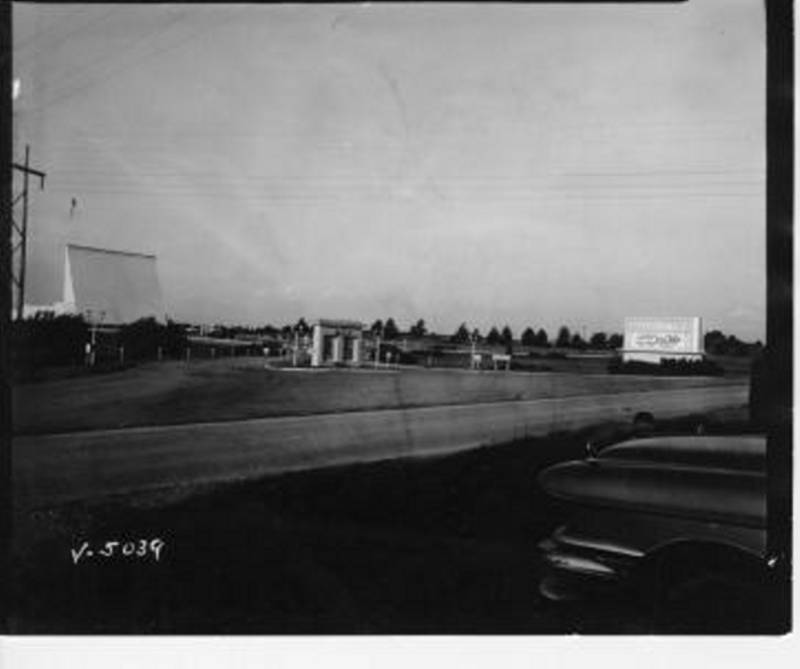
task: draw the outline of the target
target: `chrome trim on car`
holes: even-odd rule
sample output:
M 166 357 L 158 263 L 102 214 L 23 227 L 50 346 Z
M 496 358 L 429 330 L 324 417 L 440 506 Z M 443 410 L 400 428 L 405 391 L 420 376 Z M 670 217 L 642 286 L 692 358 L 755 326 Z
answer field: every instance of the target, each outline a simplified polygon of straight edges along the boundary
M 560 543 L 585 549 L 617 554 L 623 556 L 637 559 L 645 556 L 645 552 L 639 549 L 611 542 L 585 538 L 580 538 L 569 534 L 569 530 L 568 526 L 561 526 L 554 531 L 553 536 Z
M 575 573 L 605 578 L 619 578 L 618 572 L 611 567 L 601 562 L 589 558 L 562 552 L 553 552 L 544 554 L 544 559 L 553 567 L 559 569 Z

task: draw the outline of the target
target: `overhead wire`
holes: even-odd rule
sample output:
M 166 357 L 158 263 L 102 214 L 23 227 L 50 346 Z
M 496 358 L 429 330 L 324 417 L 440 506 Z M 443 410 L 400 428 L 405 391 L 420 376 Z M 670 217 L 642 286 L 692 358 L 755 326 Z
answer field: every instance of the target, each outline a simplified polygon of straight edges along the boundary
M 487 199 L 493 195 L 502 201 L 532 201 L 543 198 L 574 200 L 598 199 L 618 201 L 672 197 L 745 198 L 762 196 L 763 192 L 686 190 L 690 188 L 740 187 L 761 184 L 748 181 L 729 181 L 683 184 L 649 184 L 645 183 L 603 184 L 551 184 L 546 188 L 531 189 L 513 185 L 513 179 L 499 175 L 486 175 L 469 179 L 435 179 L 440 185 L 454 187 L 469 185 L 470 194 Z M 182 179 L 182 183 L 163 183 L 170 174 L 154 172 L 151 176 L 163 181 L 152 185 L 129 183 L 133 179 L 149 176 L 145 174 L 109 175 L 107 171 L 71 169 L 72 175 L 100 176 L 113 182 L 88 184 L 78 179 L 61 181 L 60 186 L 66 189 L 99 194 L 141 195 L 163 197 L 213 197 L 217 198 L 242 197 L 242 192 L 209 190 L 198 175 L 175 172 L 172 176 Z M 321 184 L 306 176 L 276 175 L 237 175 L 236 180 L 264 181 L 264 188 L 285 188 L 287 184 L 299 184 L 303 190 L 298 193 L 252 193 L 257 199 L 307 202 L 317 200 L 329 201 L 380 190 L 380 184 L 347 176 L 324 177 Z M 220 22 L 195 28 L 178 40 L 144 52 L 135 57 L 119 59 L 108 67 L 106 62 L 75 75 L 60 87 L 52 98 L 27 111 L 36 112 L 49 108 L 155 56 L 177 48 L 196 37 L 218 27 Z M 543 176 L 521 177 L 526 181 L 558 178 L 605 179 L 680 176 L 727 176 L 762 173 L 760 170 L 661 170 L 574 172 Z M 179 11 L 155 32 L 130 42 L 120 53 L 131 54 L 142 44 L 152 44 L 186 16 L 187 11 Z M 113 9 L 63 34 L 61 40 L 113 14 Z M 692 122 L 651 122 L 654 127 L 692 127 Z M 219 177 L 210 172 L 207 177 L 218 183 Z M 196 133 L 201 137 L 218 136 L 211 133 Z M 115 179 L 125 179 L 128 183 L 115 183 Z M 647 121 L 638 121 L 637 126 L 648 125 Z M 720 122 L 734 124 L 734 119 Z M 243 139 L 252 135 L 242 134 Z
M 63 34 L 59 35 L 55 43 L 57 45 L 63 44 L 66 40 L 84 29 L 97 23 L 103 22 L 110 17 L 119 13 L 119 7 L 115 6 L 100 14 L 93 17 L 88 21 L 83 22 L 78 25 L 65 25 L 64 21 L 70 17 L 80 14 L 90 12 L 94 9 L 89 6 L 77 10 L 58 20 L 50 27 L 41 32 L 36 32 L 28 38 L 17 44 L 11 45 L 16 57 L 23 51 L 44 40 L 49 39 L 66 27 L 68 30 Z
M 46 99 L 33 107 L 25 109 L 25 113 L 36 113 L 47 110 L 58 103 L 71 98 L 80 93 L 107 80 L 122 71 L 128 69 L 142 60 L 155 54 L 156 52 L 147 52 L 138 58 L 127 59 L 126 55 L 135 51 L 138 46 L 152 42 L 168 31 L 189 13 L 190 9 L 182 9 L 177 12 L 154 32 L 134 39 L 129 42 L 120 50 L 115 50 L 116 65 L 107 66 L 107 62 L 99 62 L 96 67 L 90 67 L 68 79 L 59 86 L 51 98 Z M 83 75 L 97 72 L 100 76 L 89 76 L 88 80 Z

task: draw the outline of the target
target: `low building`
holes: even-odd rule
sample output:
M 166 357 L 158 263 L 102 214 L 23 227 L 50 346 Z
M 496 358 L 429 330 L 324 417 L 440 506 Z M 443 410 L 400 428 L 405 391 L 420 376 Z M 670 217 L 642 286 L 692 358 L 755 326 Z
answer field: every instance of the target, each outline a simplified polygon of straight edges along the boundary
M 357 321 L 320 319 L 313 324 L 312 348 L 311 353 L 311 365 L 315 367 L 337 364 L 347 364 L 358 365 L 362 362 L 363 354 L 363 324 Z
M 23 308 L 23 318 L 28 319 L 40 317 L 56 317 L 70 313 L 60 301 L 49 305 L 39 305 L 25 304 Z
M 664 359 L 693 361 L 702 360 L 705 354 L 701 317 L 630 317 L 625 319 L 624 340 L 622 354 L 623 362 L 637 361 L 658 364 Z

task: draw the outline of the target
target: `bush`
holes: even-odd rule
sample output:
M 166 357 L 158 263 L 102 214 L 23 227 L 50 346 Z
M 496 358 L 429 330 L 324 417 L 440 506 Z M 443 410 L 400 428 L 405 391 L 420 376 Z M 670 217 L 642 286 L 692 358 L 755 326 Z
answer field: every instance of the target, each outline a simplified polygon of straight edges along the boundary
M 16 377 L 22 380 L 38 378 L 47 368 L 62 367 L 83 367 L 85 363 L 85 347 L 92 337 L 90 325 L 79 315 L 59 315 L 46 314 L 12 323 L 11 336 L 11 348 L 12 364 Z M 125 365 L 148 359 L 156 359 L 159 346 L 166 357 L 181 357 L 187 345 L 185 327 L 172 322 L 162 325 L 149 317 L 121 327 L 119 331 L 101 330 L 96 333 L 94 372 L 120 368 L 119 345 L 125 346 Z
M 532 363 L 525 363 L 517 359 L 512 359 L 510 367 L 511 371 L 538 372 L 552 372 L 552 367 L 542 364 Z
M 188 340 L 185 326 L 172 321 L 168 321 L 162 332 L 161 344 L 165 356 L 178 358 L 182 356 L 188 344 Z
M 170 321 L 166 325 L 162 325 L 152 318 L 145 318 L 121 327 L 119 333 L 119 344 L 125 347 L 125 360 L 136 361 L 156 358 L 160 346 L 164 355 L 170 357 L 180 357 L 187 345 L 187 338 L 183 327 Z
M 407 352 L 397 346 L 388 344 L 382 344 L 380 348 L 380 358 L 381 362 L 388 362 L 388 355 L 391 354 L 391 360 L 392 364 L 397 364 L 412 365 L 418 363 L 418 359 L 414 353 Z
M 608 372 L 614 374 L 632 374 L 674 376 L 716 376 L 721 375 L 725 372 L 718 364 L 708 359 L 696 360 L 674 359 L 661 359 L 660 363 L 651 363 L 640 361 L 631 361 L 623 362 L 622 357 L 614 357 L 608 364 Z
M 83 363 L 84 347 L 89 338 L 89 326 L 81 316 L 65 315 L 57 316 L 47 315 L 12 323 L 11 349 L 13 365 L 17 371 L 28 372 L 40 367 L 49 366 L 78 365 Z

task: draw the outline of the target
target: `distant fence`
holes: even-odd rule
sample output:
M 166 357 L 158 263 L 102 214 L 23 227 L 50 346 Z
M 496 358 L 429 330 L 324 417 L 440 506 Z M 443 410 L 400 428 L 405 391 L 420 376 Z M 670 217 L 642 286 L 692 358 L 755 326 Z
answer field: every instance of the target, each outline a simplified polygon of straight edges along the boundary
M 180 357 L 188 358 L 211 359 L 221 357 L 254 356 L 263 356 L 271 353 L 276 354 L 280 349 L 278 345 L 252 340 L 243 340 L 198 336 L 189 336 Z

